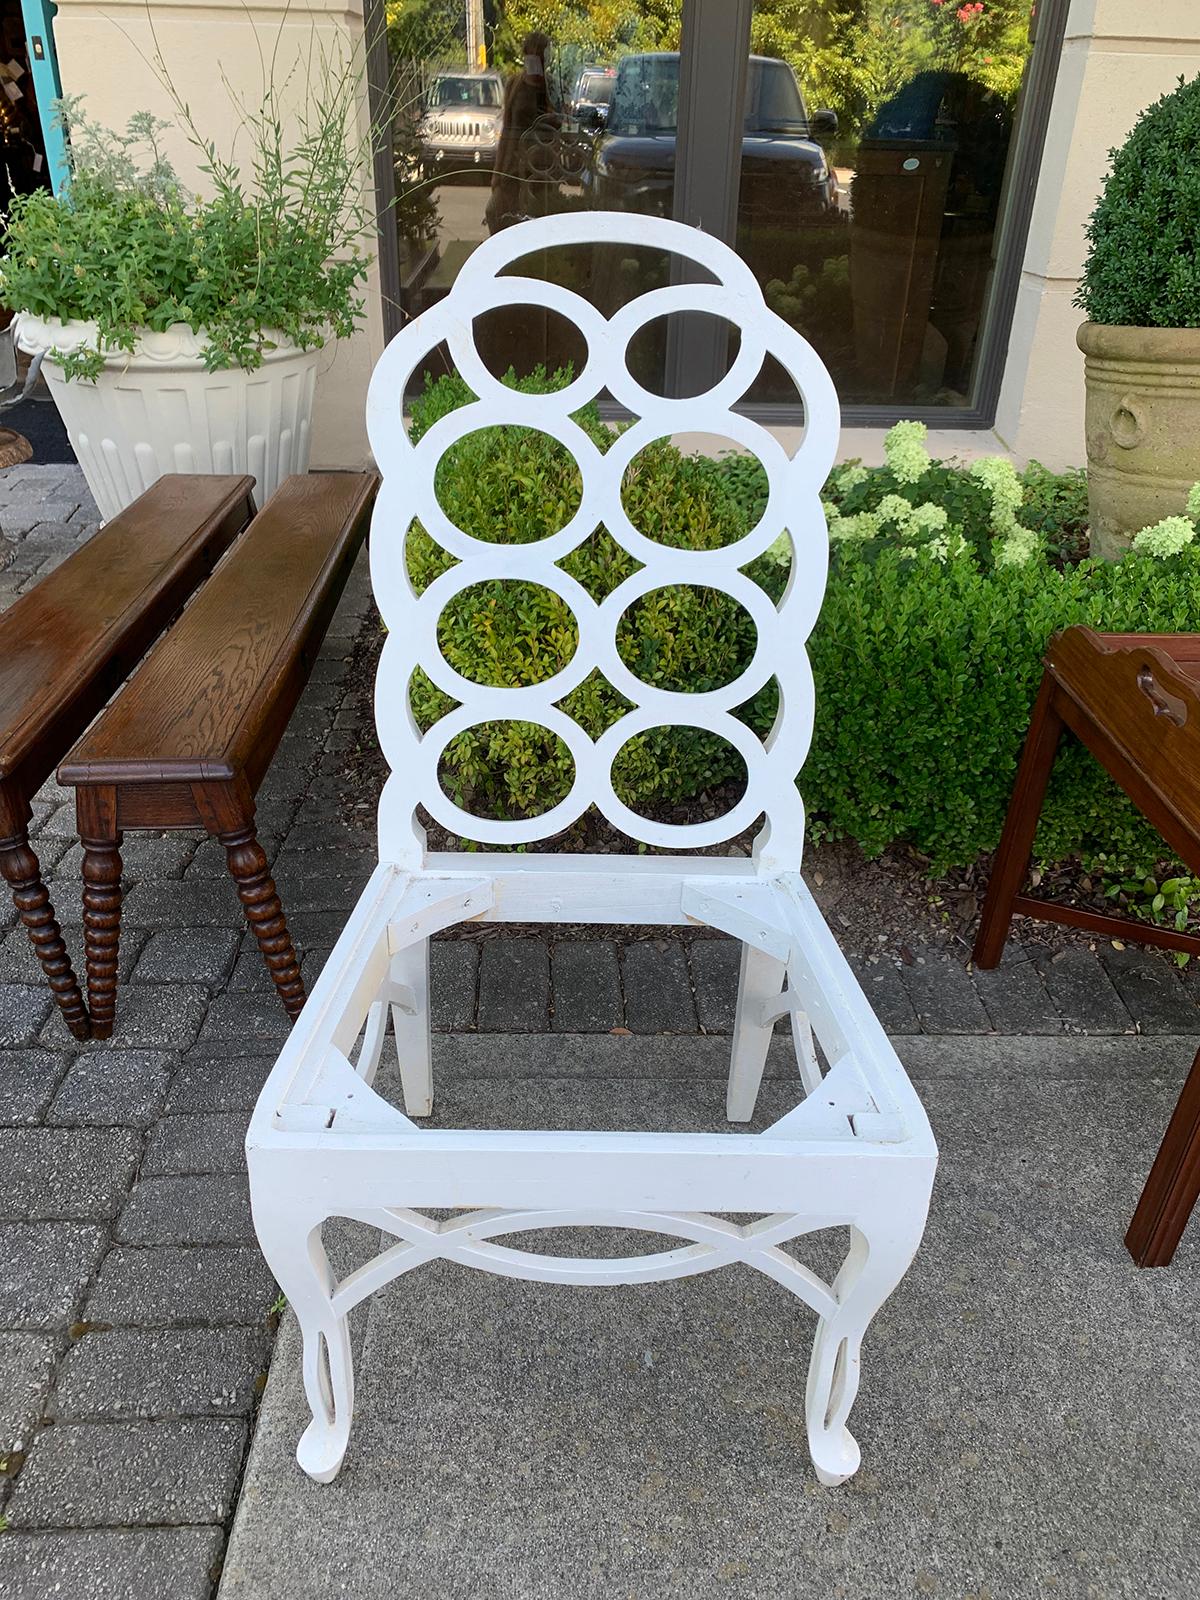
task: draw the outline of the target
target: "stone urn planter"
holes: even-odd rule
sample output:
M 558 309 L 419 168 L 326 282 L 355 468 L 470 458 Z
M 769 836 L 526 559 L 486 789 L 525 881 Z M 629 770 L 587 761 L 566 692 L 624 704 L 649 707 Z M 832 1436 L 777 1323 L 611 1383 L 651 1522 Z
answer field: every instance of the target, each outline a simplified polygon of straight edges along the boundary
M 265 354 L 262 366 L 250 372 L 236 367 L 209 373 L 203 363 L 206 338 L 183 323 L 162 332 L 145 332 L 132 352 L 116 351 L 106 357 L 104 370 L 94 382 L 64 377 L 62 368 L 47 355 L 42 370 L 102 518 L 110 519 L 165 473 L 250 473 L 256 480 L 255 499 L 259 507 L 287 474 L 307 472 L 318 349 L 303 350 L 278 335 L 278 348 Z M 17 337 L 22 349 L 34 355 L 56 349 L 65 353 L 96 342 L 95 323 L 40 318 L 21 312 Z
M 1114 326 L 1085 322 L 1076 339 L 1085 356 L 1086 407 L 1085 420 L 1092 553 L 1110 559 L 1122 554 L 1135 532 L 1181 512 L 1190 489 L 1200 478 L 1200 329 Z

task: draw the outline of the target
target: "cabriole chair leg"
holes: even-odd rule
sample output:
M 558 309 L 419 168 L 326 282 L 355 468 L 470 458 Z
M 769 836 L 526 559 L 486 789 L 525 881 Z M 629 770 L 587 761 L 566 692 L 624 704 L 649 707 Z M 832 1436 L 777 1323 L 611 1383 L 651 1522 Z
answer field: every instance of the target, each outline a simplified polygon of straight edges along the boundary
M 305 1473 L 318 1483 L 330 1483 L 340 1470 L 347 1446 L 353 1412 L 354 1384 L 353 1363 L 348 1320 L 334 1306 L 335 1281 L 322 1240 L 322 1221 L 310 1225 L 297 1216 L 276 1215 L 266 1219 L 256 1210 L 255 1223 L 261 1249 L 298 1322 L 303 1340 L 303 1383 L 312 1418 L 297 1446 L 296 1459 Z
M 846 1424 L 861 1381 L 861 1344 L 872 1320 L 905 1274 L 918 1248 L 923 1226 L 908 1229 L 891 1217 L 852 1224 L 850 1248 L 832 1286 L 838 1309 L 820 1321 L 814 1341 L 806 1391 L 806 1415 L 808 1440 L 816 1474 L 824 1486 L 835 1487 L 854 1475 L 860 1464 L 860 1447 Z

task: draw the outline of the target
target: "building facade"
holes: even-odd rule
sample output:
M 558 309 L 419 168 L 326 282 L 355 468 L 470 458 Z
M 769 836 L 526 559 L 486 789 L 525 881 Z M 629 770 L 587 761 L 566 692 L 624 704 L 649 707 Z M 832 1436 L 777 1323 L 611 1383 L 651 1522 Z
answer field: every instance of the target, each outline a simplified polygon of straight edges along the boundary
M 1084 225 L 1102 183 L 1109 149 L 1123 140 L 1142 108 L 1200 68 L 1200 4 L 1190 0 L 868 0 L 782 5 L 763 0 L 652 0 L 620 5 L 488 3 L 366 0 L 367 13 L 347 0 L 262 0 L 251 9 L 185 0 L 58 0 L 51 38 L 65 94 L 83 94 L 93 119 L 118 126 L 137 108 L 172 116 L 165 71 L 203 129 L 234 131 L 231 96 L 260 96 L 265 38 L 293 96 L 312 92 L 313 40 L 326 58 L 372 53 L 372 95 L 364 94 L 361 132 L 387 123 L 394 149 L 372 167 L 381 234 L 361 331 L 329 352 L 318 390 L 313 465 L 359 466 L 368 458 L 362 411 L 368 376 L 390 330 L 444 294 L 470 248 L 516 216 L 589 204 L 674 215 L 728 238 L 752 265 L 773 307 L 810 337 L 832 370 L 846 409 L 845 454 L 877 459 L 884 429 L 900 415 L 926 420 L 935 449 L 967 455 L 1000 449 L 1058 467 L 1083 461 L 1083 384 L 1073 299 L 1085 251 Z M 650 336 L 630 359 L 668 392 L 697 392 L 730 357 L 729 329 L 692 324 Z M 542 264 L 608 308 L 670 275 L 670 263 L 600 251 L 585 263 Z M 560 366 L 575 353 L 553 328 L 516 319 L 484 331 L 498 367 Z M 778 376 L 764 370 L 746 402 L 786 438 L 802 419 Z M 195 154 L 180 137 L 170 151 L 184 175 L 195 171 Z

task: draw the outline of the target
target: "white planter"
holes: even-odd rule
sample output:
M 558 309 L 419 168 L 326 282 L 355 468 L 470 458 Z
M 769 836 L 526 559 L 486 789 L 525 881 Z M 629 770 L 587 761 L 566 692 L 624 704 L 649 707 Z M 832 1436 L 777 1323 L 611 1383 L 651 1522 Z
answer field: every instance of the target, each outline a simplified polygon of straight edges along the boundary
M 110 519 L 165 473 L 250 473 L 256 480 L 255 501 L 260 506 L 287 474 L 307 472 L 318 350 L 302 351 L 278 335 L 279 349 L 267 352 L 262 367 L 250 372 L 239 369 L 206 372 L 201 354 L 208 340 L 182 323 L 162 333 L 145 332 L 132 353 L 116 352 L 106 357 L 105 369 L 95 382 L 65 379 L 61 367 L 47 356 L 42 369 L 102 518 Z M 17 340 L 30 355 L 55 349 L 67 353 L 85 344 L 94 345 L 96 330 L 93 323 L 40 318 L 21 312 Z

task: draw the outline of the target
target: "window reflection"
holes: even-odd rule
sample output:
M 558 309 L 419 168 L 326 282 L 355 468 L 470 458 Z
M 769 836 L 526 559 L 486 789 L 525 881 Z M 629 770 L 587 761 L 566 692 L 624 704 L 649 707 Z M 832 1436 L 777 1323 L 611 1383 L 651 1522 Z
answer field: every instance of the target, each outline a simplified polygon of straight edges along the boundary
M 635 210 L 643 202 L 637 193 L 611 193 L 601 201 L 595 189 L 599 150 L 614 115 L 671 129 L 671 154 L 654 207 L 669 216 L 678 89 L 679 0 L 648 0 L 644 3 L 484 6 L 481 60 L 470 61 L 467 26 L 470 4 L 439 5 L 439 0 L 402 0 L 389 9 L 389 42 L 395 79 L 407 87 L 394 133 L 400 200 L 396 211 L 404 258 L 401 298 L 404 313 L 414 316 L 444 298 L 467 257 L 485 238 L 523 219 L 598 205 Z M 550 278 L 587 297 L 610 315 L 628 300 L 667 281 L 667 261 L 656 251 L 601 246 L 585 250 L 546 252 L 518 263 L 521 275 Z M 578 360 L 578 352 L 564 321 L 529 305 L 495 311 L 475 326 L 480 352 L 491 371 L 526 376 L 541 366 L 551 373 Z M 665 343 L 661 335 L 641 338 L 630 360 L 641 381 L 661 389 Z M 662 70 L 630 75 L 628 61 L 668 62 Z M 669 58 L 633 48 L 636 44 L 674 50 Z
M 853 8 L 829 5 L 821 25 L 789 32 L 786 6 L 757 0 L 751 36 L 790 66 L 808 108 L 806 130 L 791 126 L 772 142 L 780 170 L 824 160 L 832 202 L 823 215 L 797 216 L 790 228 L 766 172 L 766 151 L 751 150 L 749 106 L 738 202 L 737 243 L 774 309 L 808 338 L 828 363 L 845 404 L 962 406 L 970 403 L 996 249 L 1005 179 L 1012 152 L 1015 104 L 1030 50 L 1031 0 L 861 0 Z M 790 401 L 791 391 L 764 372 L 751 398 Z
M 730 32 L 729 72 L 748 43 L 741 127 L 728 132 L 737 147 L 736 243 L 775 311 L 812 341 L 829 366 L 846 404 L 961 406 L 971 402 L 1012 150 L 1017 98 L 1030 49 L 1031 0 L 756 0 L 749 41 Z M 523 218 L 589 207 L 674 215 L 679 169 L 690 160 L 679 133 L 683 0 L 390 0 L 389 37 L 399 110 L 395 123 L 403 310 L 413 316 L 441 299 L 478 243 Z M 632 296 L 669 279 L 669 262 L 652 252 L 600 247 L 522 264 L 524 274 L 549 276 L 589 297 L 609 315 Z M 553 368 L 571 359 L 552 319 L 528 307 L 489 320 L 487 360 L 495 370 Z M 669 393 L 681 363 L 668 361 L 665 341 L 642 338 L 634 358 L 645 385 Z M 795 395 L 777 368 L 762 372 L 749 400 L 794 405 Z M 729 214 L 717 191 L 726 175 L 714 172 L 712 215 Z

